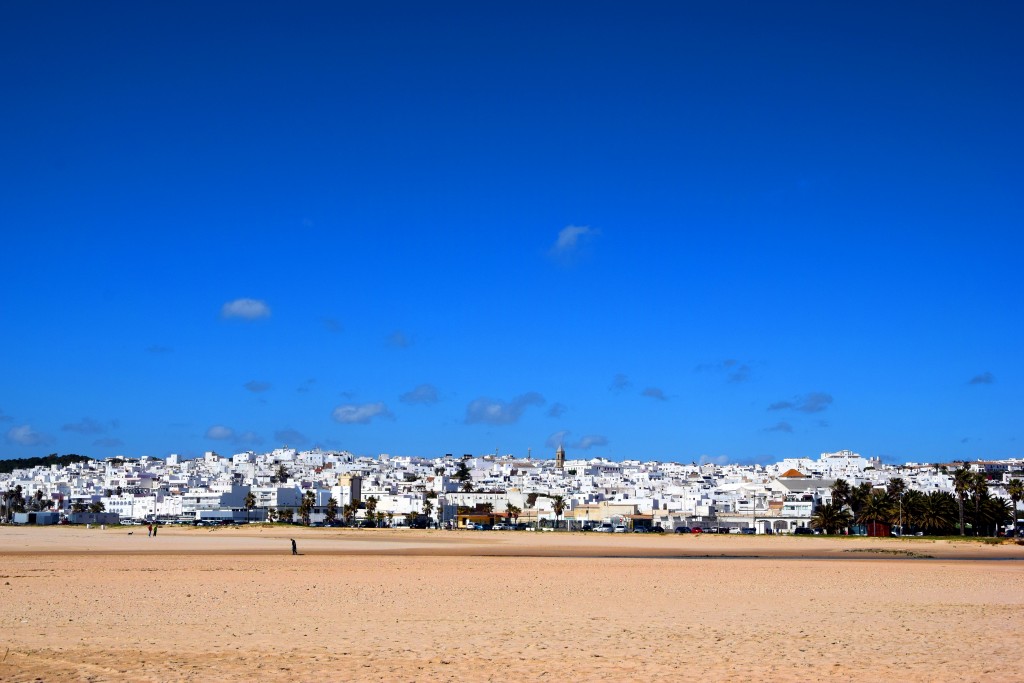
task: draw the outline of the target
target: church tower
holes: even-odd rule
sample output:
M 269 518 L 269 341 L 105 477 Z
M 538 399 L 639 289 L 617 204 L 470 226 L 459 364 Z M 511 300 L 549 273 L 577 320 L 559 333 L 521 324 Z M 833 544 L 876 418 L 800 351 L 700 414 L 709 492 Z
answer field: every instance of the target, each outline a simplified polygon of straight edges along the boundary
M 564 446 L 560 444 L 556 452 L 556 467 L 560 470 L 564 468 L 565 458 L 565 453 Z

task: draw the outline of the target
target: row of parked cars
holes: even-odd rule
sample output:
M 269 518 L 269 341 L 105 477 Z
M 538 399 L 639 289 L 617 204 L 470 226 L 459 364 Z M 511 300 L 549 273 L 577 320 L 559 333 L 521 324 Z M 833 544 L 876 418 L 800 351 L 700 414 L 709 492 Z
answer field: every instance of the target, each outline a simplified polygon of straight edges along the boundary
M 717 527 L 709 527 L 705 528 L 697 526 L 692 527 L 684 526 L 675 528 L 674 533 L 679 534 L 687 534 L 691 533 L 696 534 L 704 533 L 731 534 L 729 533 L 751 535 L 755 534 L 755 530 L 751 528 Z

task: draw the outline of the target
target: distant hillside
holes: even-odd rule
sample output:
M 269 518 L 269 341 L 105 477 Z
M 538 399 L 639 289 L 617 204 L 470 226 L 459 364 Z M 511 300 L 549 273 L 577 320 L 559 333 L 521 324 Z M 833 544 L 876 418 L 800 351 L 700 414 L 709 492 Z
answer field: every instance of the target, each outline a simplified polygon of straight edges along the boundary
M 36 457 L 0 460 L 0 474 L 5 473 L 9 473 L 16 469 L 32 468 L 38 466 L 46 466 L 57 464 L 62 467 L 74 463 L 92 460 L 89 457 L 75 454 L 70 454 L 62 455 L 52 454 L 44 457 Z

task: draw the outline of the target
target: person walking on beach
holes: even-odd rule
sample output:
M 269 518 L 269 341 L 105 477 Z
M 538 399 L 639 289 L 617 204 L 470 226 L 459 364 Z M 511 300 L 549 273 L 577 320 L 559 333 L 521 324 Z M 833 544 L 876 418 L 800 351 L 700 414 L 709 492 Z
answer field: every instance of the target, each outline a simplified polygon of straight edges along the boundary
M 153 526 L 153 534 L 154 538 L 157 534 L 158 530 L 158 523 L 154 523 Z
M 297 545 L 295 539 L 290 539 L 291 543 L 292 555 L 297 555 Z
M 153 533 L 153 526 L 151 522 L 149 525 L 148 523 L 148 536 L 151 537 L 152 537 Z

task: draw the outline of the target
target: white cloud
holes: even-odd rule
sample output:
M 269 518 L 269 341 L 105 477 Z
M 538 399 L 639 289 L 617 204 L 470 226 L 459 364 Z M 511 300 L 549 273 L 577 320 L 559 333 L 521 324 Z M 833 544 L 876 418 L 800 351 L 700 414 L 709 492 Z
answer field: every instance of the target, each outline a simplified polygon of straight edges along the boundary
M 336 407 L 332 413 L 333 419 L 342 424 L 367 424 L 377 417 L 393 417 L 386 405 L 382 402 L 373 402 L 375 403 L 355 404 L 347 404 Z
M 256 433 L 252 431 L 247 431 L 240 434 L 234 439 L 236 443 L 247 445 L 257 445 L 263 443 L 264 439 Z
M 267 391 L 271 388 L 271 384 L 264 381 L 252 380 L 242 385 L 248 390 L 254 393 L 259 393 Z
M 274 432 L 274 437 L 276 441 L 282 444 L 303 445 L 309 442 L 309 440 L 303 433 L 291 428 L 285 428 Z
M 661 389 L 656 387 L 649 387 L 644 389 L 641 393 L 643 396 L 655 399 L 661 401 L 666 401 L 669 399 L 667 397 Z
M 410 339 L 400 330 L 396 330 L 388 336 L 388 344 L 396 348 L 408 348 L 412 343 Z
M 465 422 L 469 424 L 482 423 L 496 425 L 512 424 L 518 421 L 528 406 L 543 405 L 546 401 L 538 392 L 530 392 L 515 398 L 509 402 L 482 397 L 473 400 L 467 405 Z
M 561 430 L 551 434 L 545 441 L 545 448 L 556 449 L 560 446 L 564 446 L 568 436 L 571 432 L 568 430 Z
M 589 450 L 591 447 L 604 446 L 608 445 L 608 439 L 602 435 L 584 435 L 575 446 L 577 448 L 583 450 Z
M 402 394 L 398 399 L 404 403 L 411 404 L 433 404 L 439 402 L 439 393 L 436 387 L 430 384 L 421 384 L 415 388 Z
M 618 372 L 613 379 L 610 389 L 616 393 L 621 393 L 631 386 L 631 383 L 627 375 Z
M 216 425 L 209 427 L 205 434 L 206 438 L 218 440 L 223 440 L 232 439 L 234 436 L 234 430 L 229 427 L 221 425 Z
M 49 445 L 54 442 L 53 438 L 43 433 L 35 431 L 30 425 L 25 424 L 13 427 L 6 433 L 6 440 L 10 443 L 17 445 L 30 447 L 37 446 Z
M 608 440 L 605 436 L 595 434 L 582 436 L 577 442 L 570 442 L 568 437 L 571 432 L 567 430 L 561 430 L 550 435 L 545 442 L 545 446 L 549 448 L 556 448 L 563 445 L 567 450 L 588 450 L 593 447 L 599 447 L 608 445 Z
M 74 432 L 82 434 L 100 434 L 106 432 L 106 427 L 97 421 L 89 417 L 85 417 L 78 423 L 67 424 L 63 425 L 62 430 Z
M 239 318 L 249 320 L 253 320 L 270 317 L 271 313 L 269 306 L 263 301 L 249 298 L 240 298 L 226 303 L 222 306 L 221 313 L 221 317 L 226 319 L 233 318 Z
M 569 225 L 561 230 L 555 243 L 551 248 L 549 252 L 552 256 L 562 256 L 570 254 L 578 248 L 583 241 L 599 233 L 599 231 L 586 226 L 579 226 Z

